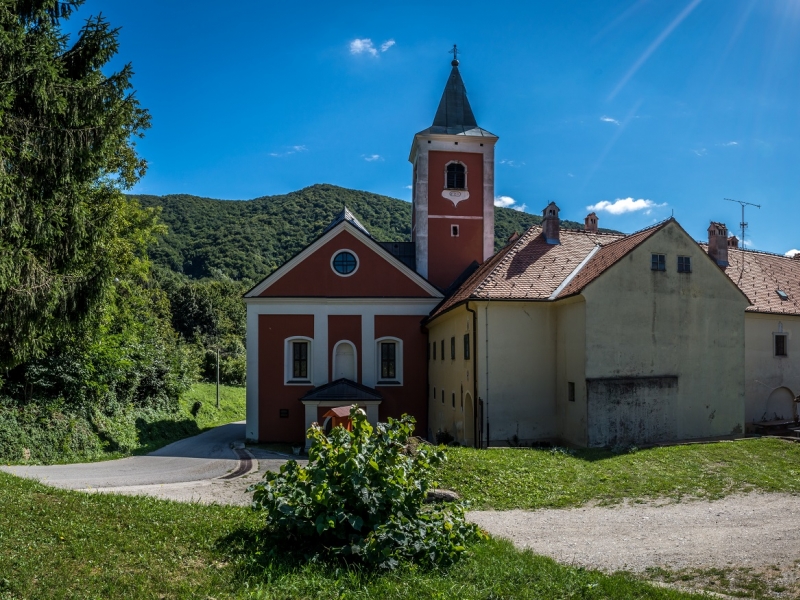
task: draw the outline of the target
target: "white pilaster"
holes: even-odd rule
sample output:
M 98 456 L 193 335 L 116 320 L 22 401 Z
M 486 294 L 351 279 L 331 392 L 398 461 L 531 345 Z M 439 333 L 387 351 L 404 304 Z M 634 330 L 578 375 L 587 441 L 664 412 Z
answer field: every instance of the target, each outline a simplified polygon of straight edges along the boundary
M 307 432 L 313 423 L 317 421 L 318 417 L 318 403 L 307 401 L 303 403 L 305 408 L 305 431 Z M 311 445 L 311 440 L 307 438 L 305 445 L 305 449 L 308 450 Z
M 247 350 L 246 367 L 246 440 L 256 442 L 259 438 L 258 419 L 259 415 L 258 356 L 258 324 L 259 312 L 256 308 L 248 305 L 246 321 L 246 346 Z
M 377 382 L 375 348 L 375 327 L 374 329 L 375 318 L 374 314 L 363 314 L 361 321 L 362 341 L 361 339 L 362 373 L 362 385 L 374 388 Z
M 484 219 L 483 223 L 484 227 L 483 238 L 483 261 L 487 260 L 494 255 L 494 239 L 495 235 L 494 218 L 494 199 L 495 195 L 494 176 L 494 170 L 495 166 L 494 157 L 494 145 L 490 144 L 485 147 L 483 154 L 483 211 Z
M 415 190 L 414 206 L 415 214 L 415 233 L 416 271 L 423 277 L 427 278 L 428 274 L 428 194 L 429 184 L 428 180 L 429 166 L 428 144 L 419 143 L 416 161 L 417 167 L 416 171 L 417 175 Z
M 376 426 L 379 420 L 379 407 L 377 403 L 374 403 L 365 405 L 365 410 L 368 422 L 372 425 Z
M 319 386 L 329 382 L 328 367 L 328 322 L 327 315 L 323 314 L 314 314 L 314 340 L 312 345 L 313 349 L 313 386 Z

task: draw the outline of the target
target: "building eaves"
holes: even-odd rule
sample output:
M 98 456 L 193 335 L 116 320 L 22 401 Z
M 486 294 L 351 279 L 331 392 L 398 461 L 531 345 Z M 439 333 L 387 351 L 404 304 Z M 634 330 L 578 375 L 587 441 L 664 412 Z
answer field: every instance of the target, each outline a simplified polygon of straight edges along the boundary
M 382 395 L 374 389 L 360 384 L 350 380 L 342 378 L 326 384 L 317 387 L 311 390 L 299 399 L 302 401 L 369 401 L 382 400 Z

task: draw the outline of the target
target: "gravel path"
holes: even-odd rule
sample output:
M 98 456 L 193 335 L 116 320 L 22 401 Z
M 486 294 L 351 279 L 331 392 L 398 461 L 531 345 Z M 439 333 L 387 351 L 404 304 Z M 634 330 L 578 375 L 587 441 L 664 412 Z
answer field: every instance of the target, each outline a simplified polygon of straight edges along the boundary
M 624 570 L 642 572 L 649 567 L 663 567 L 672 570 L 703 568 L 748 567 L 756 569 L 775 565 L 782 571 L 787 569 L 798 570 L 800 559 L 800 496 L 753 493 L 733 496 L 716 501 L 684 501 L 677 503 L 627 503 L 612 507 L 590 507 L 528 511 L 473 511 L 468 517 L 493 535 L 508 538 L 518 547 L 532 549 L 535 553 L 549 556 L 560 562 L 608 571 Z

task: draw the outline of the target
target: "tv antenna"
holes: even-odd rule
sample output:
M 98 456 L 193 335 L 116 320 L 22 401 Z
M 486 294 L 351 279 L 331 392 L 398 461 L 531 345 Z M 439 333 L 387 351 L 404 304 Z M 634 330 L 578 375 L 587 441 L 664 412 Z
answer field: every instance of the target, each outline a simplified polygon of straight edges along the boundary
M 742 219 L 740 223 L 742 237 L 741 240 L 742 248 L 744 248 L 745 242 L 745 231 L 749 224 L 745 220 L 745 206 L 752 206 L 760 209 L 761 205 L 733 199 L 724 198 L 725 201 L 735 202 L 741 204 L 742 214 Z

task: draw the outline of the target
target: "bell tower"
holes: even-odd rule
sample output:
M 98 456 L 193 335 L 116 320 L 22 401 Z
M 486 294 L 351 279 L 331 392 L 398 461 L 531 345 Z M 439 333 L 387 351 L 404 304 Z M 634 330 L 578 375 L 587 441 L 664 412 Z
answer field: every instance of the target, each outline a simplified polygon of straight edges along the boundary
M 415 245 L 417 271 L 441 289 L 445 289 L 474 261 L 482 263 L 494 254 L 494 147 L 499 138 L 478 126 L 467 98 L 466 90 L 458 68 L 457 49 L 454 45 L 452 68 L 431 127 L 415 134 L 409 158 L 413 166 L 412 195 L 412 239 Z

